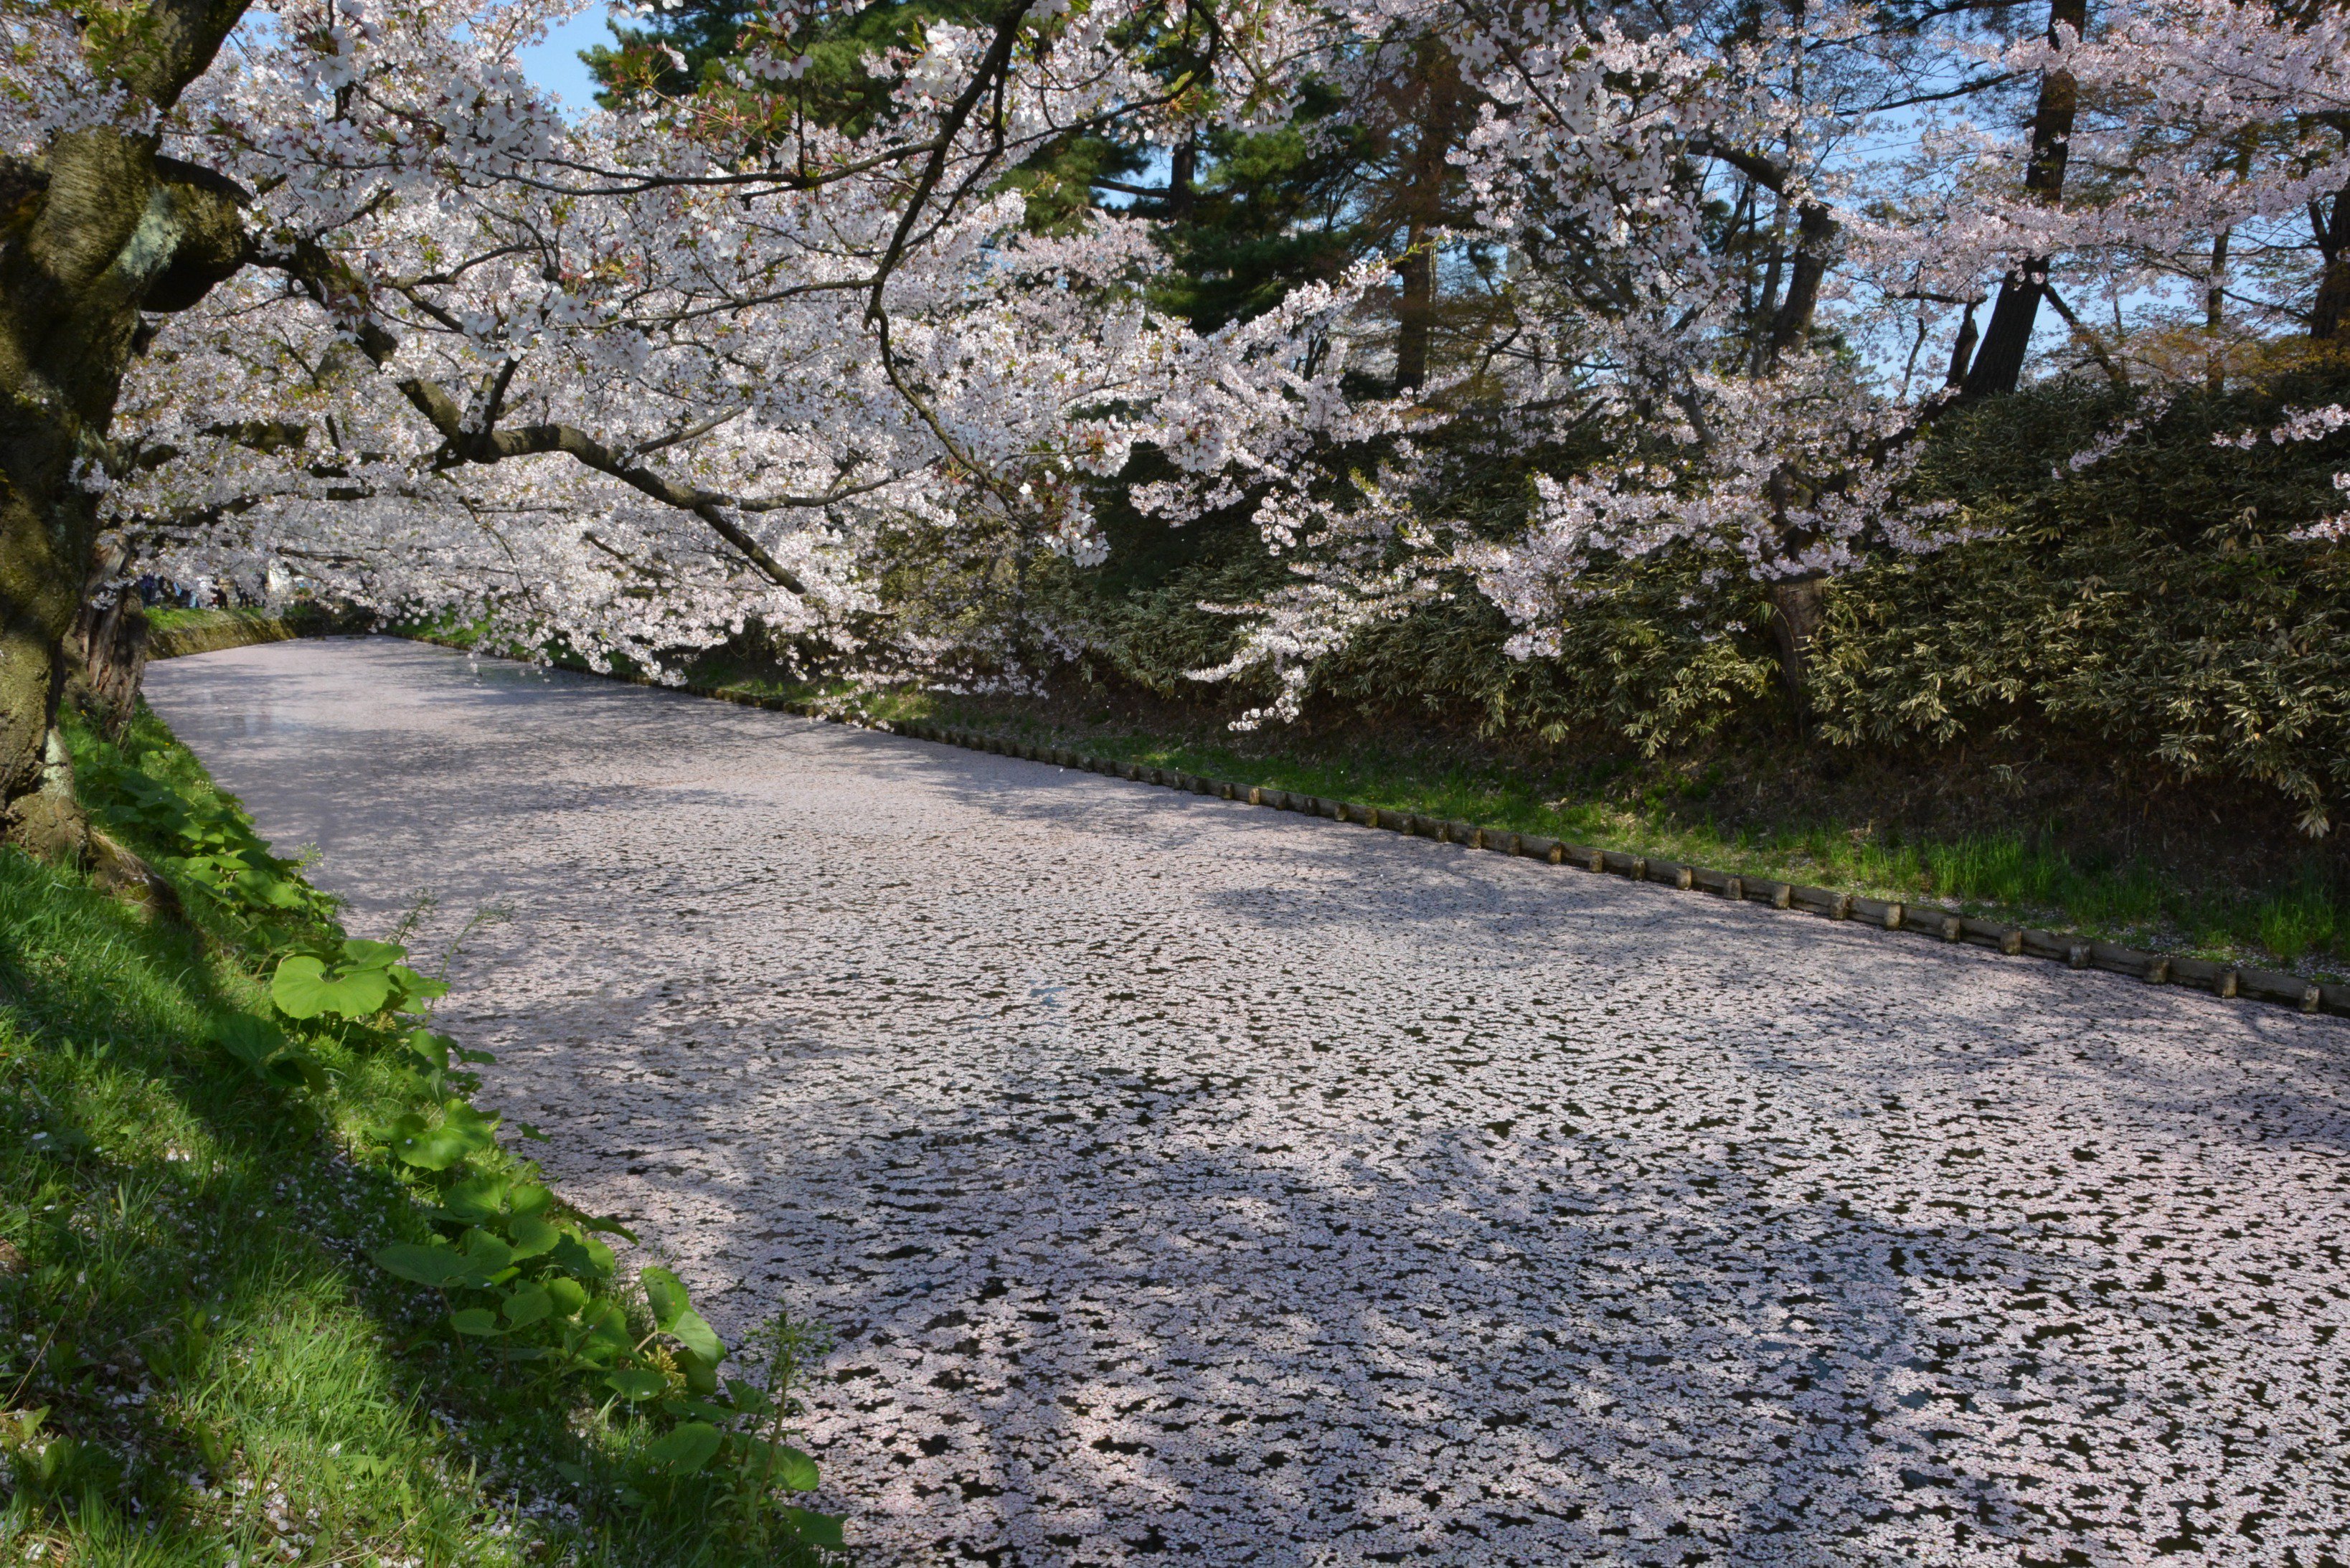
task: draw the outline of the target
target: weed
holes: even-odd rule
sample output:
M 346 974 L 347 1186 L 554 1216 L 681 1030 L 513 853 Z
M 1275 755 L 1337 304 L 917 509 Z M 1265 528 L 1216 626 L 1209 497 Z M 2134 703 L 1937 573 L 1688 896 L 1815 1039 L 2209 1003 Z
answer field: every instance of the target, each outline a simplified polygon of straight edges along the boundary
M 563 1210 L 471 1105 L 467 1056 L 419 1017 L 439 986 L 396 946 L 348 940 L 288 863 L 255 861 L 249 825 L 150 715 L 141 715 L 120 749 L 78 734 L 76 757 L 101 826 L 162 867 L 183 894 L 191 926 L 141 914 L 71 875 L 0 852 L 0 1558 L 188 1565 L 269 1560 L 512 1565 L 554 1558 L 611 1564 L 812 1563 L 838 1538 L 836 1521 L 799 1508 L 815 1468 L 788 1446 L 789 1386 L 717 1377 L 724 1351 L 663 1271 L 618 1280 L 593 1220 Z M 463 1271 L 428 1288 L 379 1267 L 385 1254 Z M 658 1369 L 663 1385 L 630 1399 L 610 1379 Z M 172 865 L 224 853 L 230 867 Z M 296 883 L 286 902 L 261 877 Z

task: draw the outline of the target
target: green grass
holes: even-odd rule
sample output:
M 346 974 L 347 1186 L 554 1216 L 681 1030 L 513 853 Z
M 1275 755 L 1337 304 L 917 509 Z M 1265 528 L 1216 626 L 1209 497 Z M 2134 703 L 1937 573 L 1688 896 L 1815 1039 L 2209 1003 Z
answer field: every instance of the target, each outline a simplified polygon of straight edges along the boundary
M 270 610 L 244 607 L 220 608 L 209 607 L 151 607 L 144 611 L 151 630 L 177 631 L 230 624 L 241 621 L 265 622 L 277 618 Z
M 813 1560 L 714 1477 L 663 1477 L 640 1454 L 648 1430 L 449 1334 L 441 1302 L 378 1271 L 367 1255 L 384 1241 L 432 1239 L 416 1183 L 393 1170 L 359 1130 L 426 1104 L 429 1091 L 359 1026 L 320 1028 L 305 1040 L 332 1086 L 301 1095 L 267 1089 L 210 1039 L 224 1019 L 267 1012 L 247 931 L 184 886 L 187 922 L 135 909 L 80 876 L 0 850 L 0 1560 L 160 1565 L 277 1563 L 414 1564 L 771 1564 Z M 144 714 L 124 749 L 191 797 L 213 795 L 199 763 Z M 77 763 L 86 770 L 108 761 L 110 747 L 84 735 Z

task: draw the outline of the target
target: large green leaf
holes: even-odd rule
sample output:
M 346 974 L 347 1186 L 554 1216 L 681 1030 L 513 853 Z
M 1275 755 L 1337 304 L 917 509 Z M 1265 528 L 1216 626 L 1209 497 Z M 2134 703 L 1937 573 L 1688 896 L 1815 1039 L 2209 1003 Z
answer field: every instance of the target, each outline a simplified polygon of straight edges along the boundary
M 489 1148 L 494 1142 L 494 1118 L 486 1118 L 463 1101 L 452 1100 L 446 1104 L 442 1119 L 436 1124 L 428 1123 L 418 1112 L 405 1114 L 376 1135 L 390 1146 L 393 1156 L 401 1162 L 426 1170 L 445 1170 L 468 1156 Z
M 404 1047 L 426 1071 L 447 1071 L 456 1043 L 447 1036 L 421 1026 L 411 1031 L 403 1039 Z
M 673 1474 L 690 1474 L 699 1471 L 718 1453 L 723 1437 L 716 1427 L 702 1421 L 683 1422 L 646 1447 L 644 1457 L 652 1464 Z
M 804 1509 L 787 1508 L 785 1517 L 803 1541 L 813 1546 L 836 1549 L 844 1549 L 843 1522 L 839 1518 Z
M 372 1256 L 378 1266 L 399 1277 L 438 1289 L 446 1289 L 455 1285 L 484 1285 L 488 1279 L 473 1262 L 451 1248 L 437 1244 L 392 1243 L 378 1250 Z
M 284 1088 L 307 1087 L 322 1091 L 328 1084 L 323 1070 L 312 1057 L 290 1042 L 284 1033 L 267 1021 L 246 1014 L 234 1014 L 223 1020 L 214 1030 L 214 1041 L 262 1081 Z
M 504 1304 L 504 1313 L 509 1324 L 515 1328 L 525 1327 L 547 1319 L 554 1312 L 553 1300 L 548 1291 L 536 1285 L 525 1285 L 509 1294 Z
M 655 1325 L 666 1332 L 681 1314 L 690 1310 L 690 1300 L 685 1286 L 672 1272 L 663 1267 L 650 1266 L 640 1271 L 640 1280 Z
M 449 1215 L 469 1223 L 480 1223 L 496 1217 L 504 1211 L 509 1185 L 504 1179 L 487 1174 L 468 1178 L 442 1190 L 441 1206 Z
M 725 1358 L 725 1347 L 704 1319 L 690 1308 L 679 1314 L 665 1331 L 677 1340 L 691 1355 L 712 1368 Z
M 404 964 L 391 964 L 385 971 L 391 994 L 391 1006 L 407 1009 L 414 1001 L 437 999 L 449 994 L 449 986 L 442 981 L 423 975 Z
M 504 1333 L 498 1326 L 495 1314 L 487 1308 L 471 1307 L 459 1310 L 451 1314 L 452 1326 L 461 1334 L 483 1337 L 493 1337 Z
M 485 1231 L 477 1228 L 467 1231 L 464 1237 L 466 1261 L 486 1275 L 494 1275 L 510 1267 L 515 1260 L 515 1252 L 504 1241 Z
M 610 1248 L 591 1237 L 580 1237 L 567 1231 L 551 1252 L 555 1262 L 568 1272 L 584 1279 L 606 1280 L 612 1272 L 617 1261 Z
M 390 979 L 381 969 L 364 969 L 340 972 L 331 971 L 313 954 L 294 954 L 281 960 L 271 983 L 272 1001 L 290 1018 L 307 1019 L 329 1012 L 350 1019 L 370 1018 L 384 1010 L 390 992 Z
M 660 1373 L 641 1368 L 623 1368 L 611 1373 L 606 1379 L 607 1386 L 621 1397 L 632 1401 L 640 1401 L 656 1397 L 668 1388 L 668 1379 Z
M 562 1232 L 555 1224 L 536 1214 L 523 1214 L 510 1219 L 506 1230 L 506 1238 L 517 1261 L 543 1255 L 553 1250 L 561 1238 Z
M 819 1483 L 818 1468 L 811 1457 L 790 1445 L 753 1438 L 741 1440 L 746 1442 L 758 1460 L 777 1481 L 792 1490 L 807 1491 L 816 1490 Z

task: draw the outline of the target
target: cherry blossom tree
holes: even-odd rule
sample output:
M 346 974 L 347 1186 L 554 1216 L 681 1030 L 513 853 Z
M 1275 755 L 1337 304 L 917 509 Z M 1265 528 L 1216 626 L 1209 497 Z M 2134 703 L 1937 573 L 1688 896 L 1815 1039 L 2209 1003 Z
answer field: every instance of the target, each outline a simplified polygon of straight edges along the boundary
M 1007 555 L 1097 553 L 1093 492 L 1147 441 L 1181 474 L 1149 504 L 1173 523 L 1241 489 L 1287 483 L 1297 442 L 1352 414 L 1307 351 L 1344 291 L 1311 289 L 1273 316 L 1204 338 L 1149 311 L 1135 286 L 1148 250 L 1139 224 L 1107 214 L 1050 237 L 1029 233 L 1004 174 L 1040 147 L 1113 123 L 1148 132 L 1159 116 L 1254 112 L 1277 100 L 1294 44 L 1278 10 L 1006 3 L 985 26 L 931 26 L 918 50 L 870 63 L 890 85 L 889 112 L 854 130 L 806 115 L 791 92 L 804 17 L 765 13 L 729 78 L 567 124 L 519 73 L 514 53 L 560 10 L 551 5 L 307 0 L 217 7 L 183 25 L 168 6 L 127 5 L 80 23 L 10 0 L 10 169 L 22 192 L 9 265 L 55 274 L 58 231 L 80 246 L 73 294 L 10 283 L 20 340 L 17 407 L 47 375 L 85 389 L 6 464 L 11 487 L 6 793 L 13 837 L 53 848 L 71 832 L 53 732 L 61 638 L 90 586 L 101 524 L 167 566 L 293 565 L 332 591 L 390 610 L 452 609 L 604 657 L 706 645 L 749 623 L 837 641 L 870 637 L 890 552 L 919 533 Z M 1168 79 L 1128 41 L 1146 11 L 1158 36 L 1188 29 L 1191 67 Z M 907 658 L 924 656 L 922 628 L 899 628 Z M 86 145 L 109 150 L 87 177 L 72 161 Z M 82 326 L 42 340 L 41 316 Z
M 1485 108 L 1460 158 L 1478 199 L 1480 233 L 1511 249 L 1509 306 L 1485 356 L 1462 369 L 1530 452 L 1564 423 L 1603 431 L 1607 461 L 1569 472 L 1534 472 L 1523 531 L 1496 539 L 1443 516 L 1443 465 L 1421 460 L 1405 505 L 1395 477 L 1324 505 L 1294 554 L 1297 587 L 1263 600 L 1240 656 L 1211 675 L 1273 666 L 1293 711 L 1312 660 L 1454 579 L 1474 584 L 1517 625 L 1521 657 L 1554 649 L 1561 624 L 1610 587 L 1616 565 L 1679 553 L 1701 584 L 1745 580 L 1761 589 L 1797 708 L 1825 581 L 1870 559 L 1940 548 L 1970 536 L 1910 483 L 1924 438 L 1946 410 L 2016 387 L 2045 304 L 2067 331 L 2069 348 L 2051 358 L 2155 393 L 2185 365 L 2216 379 L 2218 342 L 2330 333 L 2339 314 L 2336 248 L 2311 267 L 2289 231 L 2305 220 L 2322 244 L 2342 215 L 2345 68 L 2339 12 L 2283 13 L 2229 0 L 2138 0 L 2096 9 L 2058 0 L 2016 28 L 2017 6 L 1904 7 L 1862 3 L 1670 12 L 1367 0 L 1336 14 L 1331 69 L 1363 68 L 1416 32 L 1442 38 Z

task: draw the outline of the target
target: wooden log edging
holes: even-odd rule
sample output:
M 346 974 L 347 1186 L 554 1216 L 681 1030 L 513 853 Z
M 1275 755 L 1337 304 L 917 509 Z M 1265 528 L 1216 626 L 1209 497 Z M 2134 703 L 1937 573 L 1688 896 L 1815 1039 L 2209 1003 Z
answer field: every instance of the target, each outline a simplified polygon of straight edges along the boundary
M 640 675 L 611 674 L 609 679 L 1146 784 L 1487 850 L 1778 909 L 1802 912 L 1890 934 L 1903 933 L 2167 984 L 2295 1008 L 2303 1013 L 2350 1016 L 2350 984 L 2314 982 L 2293 975 L 2186 957 L 2146 952 L 2095 940 L 2006 925 L 1929 906 L 1863 898 L 1851 893 L 1731 873 L 1547 837 L 1263 786 L 1251 785 L 1029 742 L 991 732 L 929 722 L 860 719 L 795 700 L 693 684 L 670 686 Z M 463 645 L 432 638 L 419 638 L 456 649 Z

